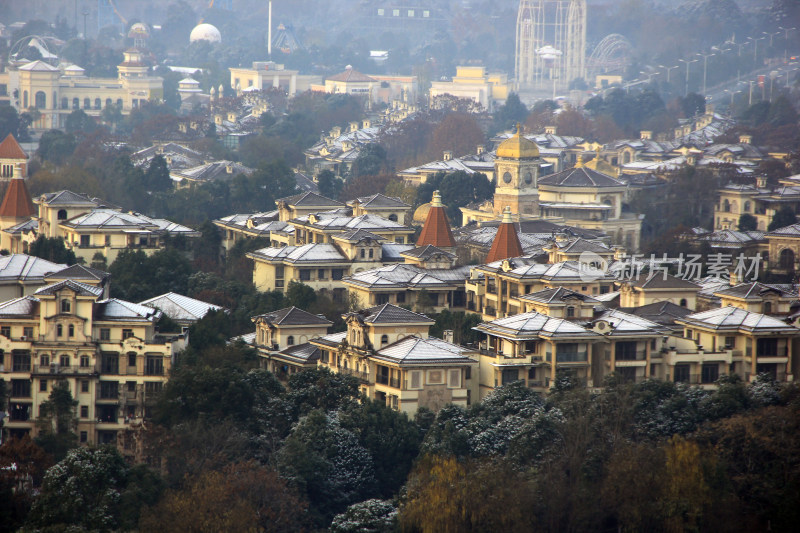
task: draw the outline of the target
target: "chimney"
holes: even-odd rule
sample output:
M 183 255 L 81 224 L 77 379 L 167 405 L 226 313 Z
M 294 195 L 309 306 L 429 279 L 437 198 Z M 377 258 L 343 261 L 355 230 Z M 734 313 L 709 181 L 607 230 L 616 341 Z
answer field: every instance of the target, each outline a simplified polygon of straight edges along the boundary
M 485 151 L 485 145 L 477 145 L 477 149 L 476 150 L 478 155 L 480 155 L 484 153 Z
M 556 135 L 556 126 L 545 126 L 545 134 Z
M 762 189 L 767 188 L 767 178 L 764 176 L 757 176 L 756 179 L 756 185 L 758 189 Z
M 349 123 L 350 128 L 349 131 L 352 132 L 358 131 L 359 127 L 359 123 L 357 121 L 353 121 Z
M 444 330 L 443 333 L 443 340 L 449 343 L 453 343 L 454 341 L 454 331 L 452 330 Z
M 714 104 L 712 103 L 706 103 L 705 108 L 705 113 L 709 115 L 712 115 L 714 112 Z
M 443 152 L 443 159 L 444 161 L 448 161 L 452 160 L 453 156 L 453 152 L 448 150 Z
M 642 130 L 640 133 L 640 139 L 643 140 L 651 140 L 652 138 L 652 131 L 648 130 Z
M 751 144 L 752 142 L 752 135 L 747 134 L 743 134 L 739 136 L 739 143 L 742 144 Z
M 615 246 L 613 247 L 614 253 L 614 260 L 619 261 L 621 261 L 625 259 L 627 254 L 626 255 L 626 250 L 624 247 L 620 246 Z
M 367 119 L 366 119 L 364 120 L 363 121 L 363 128 L 370 128 L 371 126 L 371 120 Z
M 228 174 L 232 174 L 233 172 L 233 164 L 231 163 L 227 163 L 226 166 L 226 173 Z
M 731 287 L 733 287 L 741 283 L 737 269 L 731 269 L 729 275 L 729 283 Z
M 562 243 L 567 241 L 568 240 L 568 236 L 566 233 L 560 232 L 555 235 L 555 241 L 558 243 Z

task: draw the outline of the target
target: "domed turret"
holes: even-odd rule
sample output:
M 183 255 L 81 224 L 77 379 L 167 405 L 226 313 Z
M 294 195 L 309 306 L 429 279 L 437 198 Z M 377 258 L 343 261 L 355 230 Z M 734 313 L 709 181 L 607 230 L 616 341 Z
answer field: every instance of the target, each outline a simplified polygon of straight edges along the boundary
M 529 140 L 522 135 L 522 127 L 517 123 L 517 134 L 504 141 L 498 147 L 496 153 L 497 157 L 511 159 L 525 159 L 536 158 L 540 156 L 539 149 L 535 142 Z
M 191 43 L 203 40 L 213 43 L 217 43 L 221 42 L 221 33 L 215 26 L 205 23 L 201 23 L 192 30 L 190 34 L 190 41 Z

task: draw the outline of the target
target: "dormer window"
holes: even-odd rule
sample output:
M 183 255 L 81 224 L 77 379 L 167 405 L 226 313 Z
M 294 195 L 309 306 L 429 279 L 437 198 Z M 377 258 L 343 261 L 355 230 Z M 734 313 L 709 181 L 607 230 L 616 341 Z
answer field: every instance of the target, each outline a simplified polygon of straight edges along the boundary
M 382 335 L 381 338 L 381 345 L 386 345 L 388 342 L 388 335 Z
M 59 209 L 57 213 L 57 219 L 60 220 L 66 220 L 67 218 L 67 210 L 65 209 Z
M 567 318 L 571 318 L 575 316 L 575 308 L 572 306 L 570 306 L 566 308 L 566 314 Z
M 295 341 L 294 336 L 288 336 L 287 339 L 287 343 L 289 346 L 293 346 L 295 343 Z
M 71 311 L 71 304 L 70 300 L 66 299 L 62 299 L 61 302 L 61 312 L 64 313 L 70 313 Z

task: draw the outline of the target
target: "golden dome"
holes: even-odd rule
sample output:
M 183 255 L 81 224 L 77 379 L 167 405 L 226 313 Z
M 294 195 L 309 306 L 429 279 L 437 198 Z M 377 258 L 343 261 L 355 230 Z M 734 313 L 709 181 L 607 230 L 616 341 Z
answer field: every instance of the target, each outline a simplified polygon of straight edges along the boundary
M 412 220 L 419 225 L 424 224 L 427 219 L 429 212 L 431 208 L 431 203 L 424 203 L 417 208 L 414 212 Z
M 512 159 L 520 159 L 535 158 L 540 156 L 540 152 L 536 143 L 525 138 L 521 133 L 522 128 L 517 124 L 517 134 L 502 142 L 498 147 L 496 153 L 497 157 Z

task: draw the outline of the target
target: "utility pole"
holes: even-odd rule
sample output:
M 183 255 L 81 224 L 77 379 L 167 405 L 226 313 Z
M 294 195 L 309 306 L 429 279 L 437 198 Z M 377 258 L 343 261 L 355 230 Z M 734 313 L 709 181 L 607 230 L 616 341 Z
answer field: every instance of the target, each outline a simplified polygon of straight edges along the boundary
M 691 63 L 692 63 L 700 61 L 698 59 L 690 60 L 683 59 L 679 59 L 679 61 L 685 63 L 686 65 L 685 89 L 684 96 L 688 95 L 689 79 L 689 67 Z

